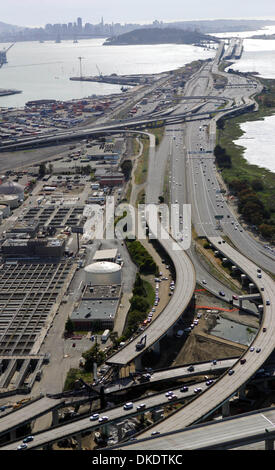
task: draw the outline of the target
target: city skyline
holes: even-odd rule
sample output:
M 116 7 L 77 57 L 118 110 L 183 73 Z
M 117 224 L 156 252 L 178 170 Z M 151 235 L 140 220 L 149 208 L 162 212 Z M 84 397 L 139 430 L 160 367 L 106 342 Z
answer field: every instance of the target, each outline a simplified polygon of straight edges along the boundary
M 81 17 L 84 23 L 98 24 L 103 16 L 107 23 L 150 23 L 156 19 L 166 21 L 202 20 L 203 19 L 217 19 L 268 18 L 275 18 L 275 6 L 273 0 L 263 0 L 260 5 L 256 0 L 244 0 L 241 4 L 236 0 L 232 0 L 228 5 L 215 0 L 211 4 L 198 0 L 194 0 L 191 5 L 187 0 L 172 0 L 169 3 L 152 0 L 149 3 L 144 0 L 140 0 L 138 4 L 131 5 L 125 0 L 118 0 L 115 4 L 109 0 L 94 0 L 92 6 L 90 1 L 86 0 L 81 0 L 76 3 L 75 0 L 60 0 L 58 3 L 52 0 L 48 0 L 38 5 L 36 0 L 25 0 L 23 9 L 21 0 L 11 0 L 1 8 L 1 21 L 10 24 L 25 27 L 42 27 L 49 23 L 69 23 L 74 18 Z

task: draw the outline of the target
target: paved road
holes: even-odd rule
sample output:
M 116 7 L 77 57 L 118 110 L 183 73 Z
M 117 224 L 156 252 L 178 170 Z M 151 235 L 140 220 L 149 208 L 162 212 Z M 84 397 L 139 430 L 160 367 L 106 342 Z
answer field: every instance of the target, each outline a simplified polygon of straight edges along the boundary
M 130 450 L 143 450 L 148 451 L 153 449 L 161 452 L 165 449 L 180 451 L 187 450 L 203 450 L 218 449 L 222 450 L 236 448 L 242 444 L 245 448 L 250 441 L 254 443 L 252 450 L 256 450 L 256 442 L 269 436 L 273 441 L 275 438 L 275 408 L 260 410 L 256 412 L 218 421 L 213 421 L 201 426 L 197 425 L 175 433 L 167 433 L 144 440 L 139 438 L 136 442 L 130 442 L 115 447 L 125 451 Z

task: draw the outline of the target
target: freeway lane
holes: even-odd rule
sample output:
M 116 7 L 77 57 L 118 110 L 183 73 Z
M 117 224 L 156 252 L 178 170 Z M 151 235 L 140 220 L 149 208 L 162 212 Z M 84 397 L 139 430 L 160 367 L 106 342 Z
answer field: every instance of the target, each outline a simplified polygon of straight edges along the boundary
M 264 409 L 251 413 L 224 419 L 220 421 L 213 421 L 200 426 L 200 425 L 193 426 L 178 432 L 166 433 L 146 439 L 139 439 L 135 442 L 129 442 L 113 448 L 124 450 L 138 450 L 142 449 L 148 451 L 152 449 L 162 451 L 166 449 L 179 451 L 186 450 L 203 450 L 218 449 L 222 450 L 235 448 L 242 445 L 244 446 L 250 443 L 255 443 L 265 439 L 268 431 L 268 436 L 271 440 L 275 440 L 275 408 Z
M 59 425 L 55 427 L 35 434 L 32 442 L 28 443 L 28 448 L 31 449 L 39 448 L 67 437 L 76 436 L 88 430 L 92 432 L 100 427 L 105 426 L 97 421 L 90 421 L 89 417 L 84 417 L 86 418 L 77 419 L 68 423 Z M 118 422 L 126 418 L 133 417 L 143 412 L 146 412 L 170 403 L 168 399 L 165 395 L 165 391 L 151 395 L 142 399 L 134 401 L 134 409 L 124 410 L 122 405 L 105 411 L 99 415 L 101 416 L 108 416 L 109 420 Z M 175 402 L 179 402 L 191 397 L 194 393 L 194 388 L 199 387 L 203 390 L 207 387 L 205 381 L 203 382 L 199 382 L 194 385 L 190 386 L 187 392 L 180 392 L 181 386 L 173 389 L 178 398 Z M 2 446 L 0 450 L 14 450 L 23 440 L 18 440 Z M 144 403 L 146 404 L 146 409 L 143 411 L 137 411 L 136 407 Z
M 252 344 L 255 348 L 253 352 L 249 350 L 241 357 L 246 358 L 246 363 L 241 365 L 239 359 L 232 368 L 234 371 L 233 376 L 226 373 L 211 387 L 178 412 L 154 426 L 154 430 L 159 431 L 161 433 L 178 430 L 195 423 L 208 416 L 214 410 L 218 408 L 237 392 L 257 371 L 268 358 L 274 349 L 275 327 L 275 304 L 274 299 L 275 283 L 266 273 L 262 272 L 262 279 L 257 278 L 257 266 L 229 245 L 220 237 L 213 237 L 208 240 L 227 257 L 229 258 L 246 273 L 262 294 L 264 309 L 261 328 L 255 338 Z M 146 431 L 140 435 L 145 438 L 150 435 L 150 431 Z M 257 348 L 261 348 L 260 354 L 255 352 Z M 270 300 L 270 305 L 266 305 L 266 300 Z M 264 285 L 264 291 L 260 290 Z M 263 327 L 267 329 L 265 333 Z

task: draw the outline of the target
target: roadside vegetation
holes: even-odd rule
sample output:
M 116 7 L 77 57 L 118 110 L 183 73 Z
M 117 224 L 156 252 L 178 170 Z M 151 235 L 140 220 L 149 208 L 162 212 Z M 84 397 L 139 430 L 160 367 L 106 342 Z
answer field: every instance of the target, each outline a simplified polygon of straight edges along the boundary
M 144 247 L 138 240 L 132 240 L 126 239 L 126 245 L 130 255 L 133 261 L 138 267 L 141 274 L 158 274 L 158 268 L 155 262 L 151 256 Z
M 263 92 L 257 96 L 256 100 L 259 105 L 259 111 L 239 116 L 235 118 L 226 120 L 224 119 L 220 120 L 217 128 L 217 145 L 215 149 L 215 154 L 216 162 L 222 173 L 222 176 L 229 189 L 230 193 L 236 197 L 238 201 L 238 209 L 244 220 L 247 224 L 251 225 L 266 239 L 272 242 L 275 242 L 275 174 L 268 170 L 248 163 L 243 156 L 244 151 L 244 147 L 235 144 L 234 141 L 240 138 L 244 134 L 239 125 L 244 122 L 259 120 L 271 115 L 275 113 L 275 80 L 262 80 L 264 87 Z

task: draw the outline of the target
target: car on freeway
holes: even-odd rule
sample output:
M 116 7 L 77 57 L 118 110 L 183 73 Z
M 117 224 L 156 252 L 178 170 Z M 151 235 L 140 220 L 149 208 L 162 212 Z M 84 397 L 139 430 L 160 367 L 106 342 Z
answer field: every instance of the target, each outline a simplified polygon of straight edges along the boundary
M 199 393 L 203 390 L 200 388 L 195 388 L 194 391 L 194 393 Z
M 243 364 L 247 361 L 245 360 L 247 359 L 243 358 L 240 360 L 240 364 Z
M 194 366 L 192 365 L 190 365 L 187 370 L 190 372 L 194 371 Z
M 23 443 L 27 443 L 33 441 L 34 439 L 35 438 L 31 435 L 29 436 L 27 436 L 27 437 L 23 439 Z
M 132 402 L 128 402 L 124 404 L 123 408 L 124 410 L 128 410 L 133 408 L 133 403 Z
M 180 388 L 180 392 L 187 392 L 188 391 L 188 387 L 186 386 L 182 386 L 184 387 Z
M 172 401 L 177 399 L 178 398 L 177 395 L 173 394 L 174 395 L 170 395 L 168 398 L 169 401 Z
M 207 387 L 208 386 L 212 384 L 213 382 L 213 380 L 211 379 L 207 381 L 206 382 Z
M 268 299 L 266 302 L 266 305 L 270 305 L 270 301 Z
M 161 433 L 158 431 L 154 431 L 151 433 L 151 436 L 153 436 Z
M 141 404 L 137 406 L 137 410 L 142 410 L 146 408 L 146 404 L 144 403 Z
M 256 353 L 260 353 L 261 352 L 261 348 L 257 348 L 256 351 Z
M 219 295 L 224 297 L 225 295 L 226 294 L 222 291 L 219 291 Z
M 24 444 L 21 444 L 17 446 L 17 450 L 24 450 L 28 448 L 27 444 L 23 443 Z
M 232 297 L 234 300 L 238 300 L 238 296 L 236 295 L 232 295 Z
M 101 422 L 99 423 L 105 422 L 109 420 L 109 417 L 107 416 L 103 416 L 101 417 L 100 417 L 98 421 Z
M 233 369 L 230 369 L 228 373 L 228 375 L 233 375 L 234 371 Z
M 168 397 L 172 395 L 173 395 L 173 391 L 169 391 L 165 393 L 165 396 Z
M 212 362 L 214 366 L 215 365 L 217 364 L 217 360 L 214 359 Z
M 95 413 L 92 415 L 91 415 L 89 419 L 91 420 L 89 421 L 94 421 L 99 419 L 99 414 Z
M 254 347 L 250 347 L 250 351 L 253 352 L 255 348 Z
M 266 332 L 266 328 L 264 326 L 263 331 L 264 332 Z
M 206 280 L 202 280 L 202 282 L 205 286 L 207 283 L 207 281 Z

